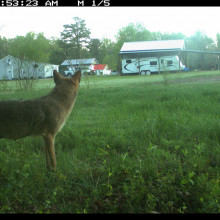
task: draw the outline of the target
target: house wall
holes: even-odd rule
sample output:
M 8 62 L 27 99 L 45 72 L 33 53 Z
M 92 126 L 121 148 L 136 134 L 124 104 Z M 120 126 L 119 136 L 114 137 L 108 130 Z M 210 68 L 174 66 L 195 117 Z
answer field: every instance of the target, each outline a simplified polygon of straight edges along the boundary
M 1 60 L 0 61 L 0 79 L 11 79 L 13 78 L 14 70 L 13 61 L 13 57 L 9 56 L 7 56 Z M 8 63 L 8 60 L 10 60 L 10 63 Z
M 53 75 L 53 70 L 56 69 L 59 73 L 59 65 L 55 65 L 47 64 L 44 66 L 44 77 L 48 78 L 46 77 L 52 77 Z
M 112 70 L 110 70 L 105 67 L 104 69 L 100 70 L 95 70 L 95 73 L 98 75 L 110 75 L 111 71 Z
M 4 64 L 5 63 L 0 61 L 0 79 L 3 79 L 7 77 L 6 72 L 7 74 L 6 65 Z
M 31 61 L 24 60 L 20 60 L 11 56 L 6 56 L 6 57 L 0 60 L 0 79 L 1 79 L 7 78 L 8 79 L 28 77 L 37 77 L 35 78 L 41 77 L 39 78 L 52 77 L 53 75 L 53 69 L 55 69 L 59 70 L 59 65 L 55 65 L 42 63 L 38 63 Z M 8 59 L 10 59 L 11 63 L 9 66 L 8 62 Z M 34 65 L 37 64 L 37 66 Z
M 69 72 L 77 70 L 80 68 L 81 68 L 81 73 L 84 74 L 89 72 L 93 70 L 92 66 L 93 67 L 96 64 L 98 64 L 98 61 L 94 58 L 90 58 L 88 59 L 82 59 L 78 60 L 77 58 L 77 65 L 76 63 L 75 65 L 76 61 L 75 63 L 76 60 L 65 60 L 60 66 L 61 73 L 63 74 L 65 73 L 66 75 L 69 70 L 71 71 Z M 80 62 L 80 66 L 79 64 Z
M 103 71 L 103 75 L 110 75 L 111 71 L 110 69 L 105 68 Z
M 76 69 L 77 71 L 80 67 L 81 69 L 82 74 L 84 74 L 88 72 L 90 72 L 92 64 L 91 66 L 91 64 L 87 65 L 81 64 L 81 66 L 77 65 L 67 65 L 64 67 L 64 71 L 71 70 L 72 70 L 72 69 L 76 71 Z

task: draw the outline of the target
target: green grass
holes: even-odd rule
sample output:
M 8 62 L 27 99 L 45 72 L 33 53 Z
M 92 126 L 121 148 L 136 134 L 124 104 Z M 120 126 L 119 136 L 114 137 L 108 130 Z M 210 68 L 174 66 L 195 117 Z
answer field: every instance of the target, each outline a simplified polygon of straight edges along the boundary
M 43 141 L 39 137 L 32 138 L 28 137 L 14 142 L 6 139 L 0 139 L 0 213 L 7 213 L 169 213 L 220 213 L 220 207 L 220 80 L 220 72 L 214 71 L 212 72 L 202 72 L 145 76 L 83 77 L 78 97 L 74 108 L 61 132 L 56 136 L 57 173 L 48 174 L 45 168 L 45 159 Z M 54 84 L 52 78 L 38 81 L 34 90 L 25 92 L 17 91 L 12 82 L 8 82 L 7 89 L 1 92 L 0 99 L 9 99 L 34 98 L 48 93 Z

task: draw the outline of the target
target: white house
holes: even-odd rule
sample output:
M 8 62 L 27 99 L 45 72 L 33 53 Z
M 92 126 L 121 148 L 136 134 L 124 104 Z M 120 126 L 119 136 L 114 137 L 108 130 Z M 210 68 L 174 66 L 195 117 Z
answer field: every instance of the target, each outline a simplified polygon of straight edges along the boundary
M 111 71 L 108 67 L 108 65 L 106 64 L 97 64 L 93 66 L 93 71 L 98 75 L 110 75 Z
M 129 42 L 125 42 L 122 47 L 119 54 L 122 56 L 122 74 L 140 74 L 145 75 L 145 74 L 149 75 L 153 72 L 170 71 L 182 70 L 185 66 L 181 63 L 182 54 L 181 52 L 185 49 L 184 40 L 163 40 L 161 41 L 149 41 Z
M 29 77 L 41 78 L 52 77 L 53 75 L 53 71 L 55 68 L 58 72 L 59 70 L 59 65 L 50 64 L 46 63 L 42 63 L 33 61 L 29 61 L 28 59 L 19 59 L 9 55 L 0 60 L 0 79 L 15 79 Z

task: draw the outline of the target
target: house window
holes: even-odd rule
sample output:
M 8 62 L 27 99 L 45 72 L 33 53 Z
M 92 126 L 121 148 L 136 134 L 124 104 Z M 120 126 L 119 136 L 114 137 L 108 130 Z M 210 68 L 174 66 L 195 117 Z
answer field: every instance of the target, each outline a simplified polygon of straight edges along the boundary
M 157 65 L 157 61 L 151 61 L 150 64 L 150 66 L 154 66 Z
M 161 59 L 161 64 L 164 64 L 164 59 Z
M 167 61 L 167 66 L 172 66 L 173 61 L 171 60 L 169 61 Z
M 11 59 L 9 57 L 7 60 L 7 64 L 10 65 L 11 65 Z
M 126 60 L 127 65 L 128 64 L 131 63 L 131 60 Z
M 35 64 L 33 66 L 34 68 L 38 68 L 38 65 L 35 61 Z

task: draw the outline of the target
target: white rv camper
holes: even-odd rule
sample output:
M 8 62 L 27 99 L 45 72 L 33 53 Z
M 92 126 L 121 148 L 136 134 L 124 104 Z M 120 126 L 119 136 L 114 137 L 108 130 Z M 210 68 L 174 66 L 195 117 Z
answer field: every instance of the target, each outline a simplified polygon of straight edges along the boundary
M 185 68 L 185 64 L 184 66 L 180 60 L 179 62 L 179 57 L 177 56 L 164 56 L 159 58 L 155 57 L 145 57 L 138 59 L 134 59 L 125 58 L 127 59 L 122 59 L 122 73 L 124 74 L 135 73 L 139 73 L 142 75 L 149 75 L 152 73 L 162 71 L 160 72 L 167 71 L 173 71 L 182 70 Z
M 145 74 L 149 75 L 154 72 L 173 71 L 181 70 L 185 68 L 178 56 L 179 55 L 181 56 L 182 51 L 185 49 L 184 40 L 163 40 L 159 41 L 148 41 L 128 42 L 124 42 L 124 43 L 119 53 L 122 58 L 122 74 L 140 74 L 145 75 Z

